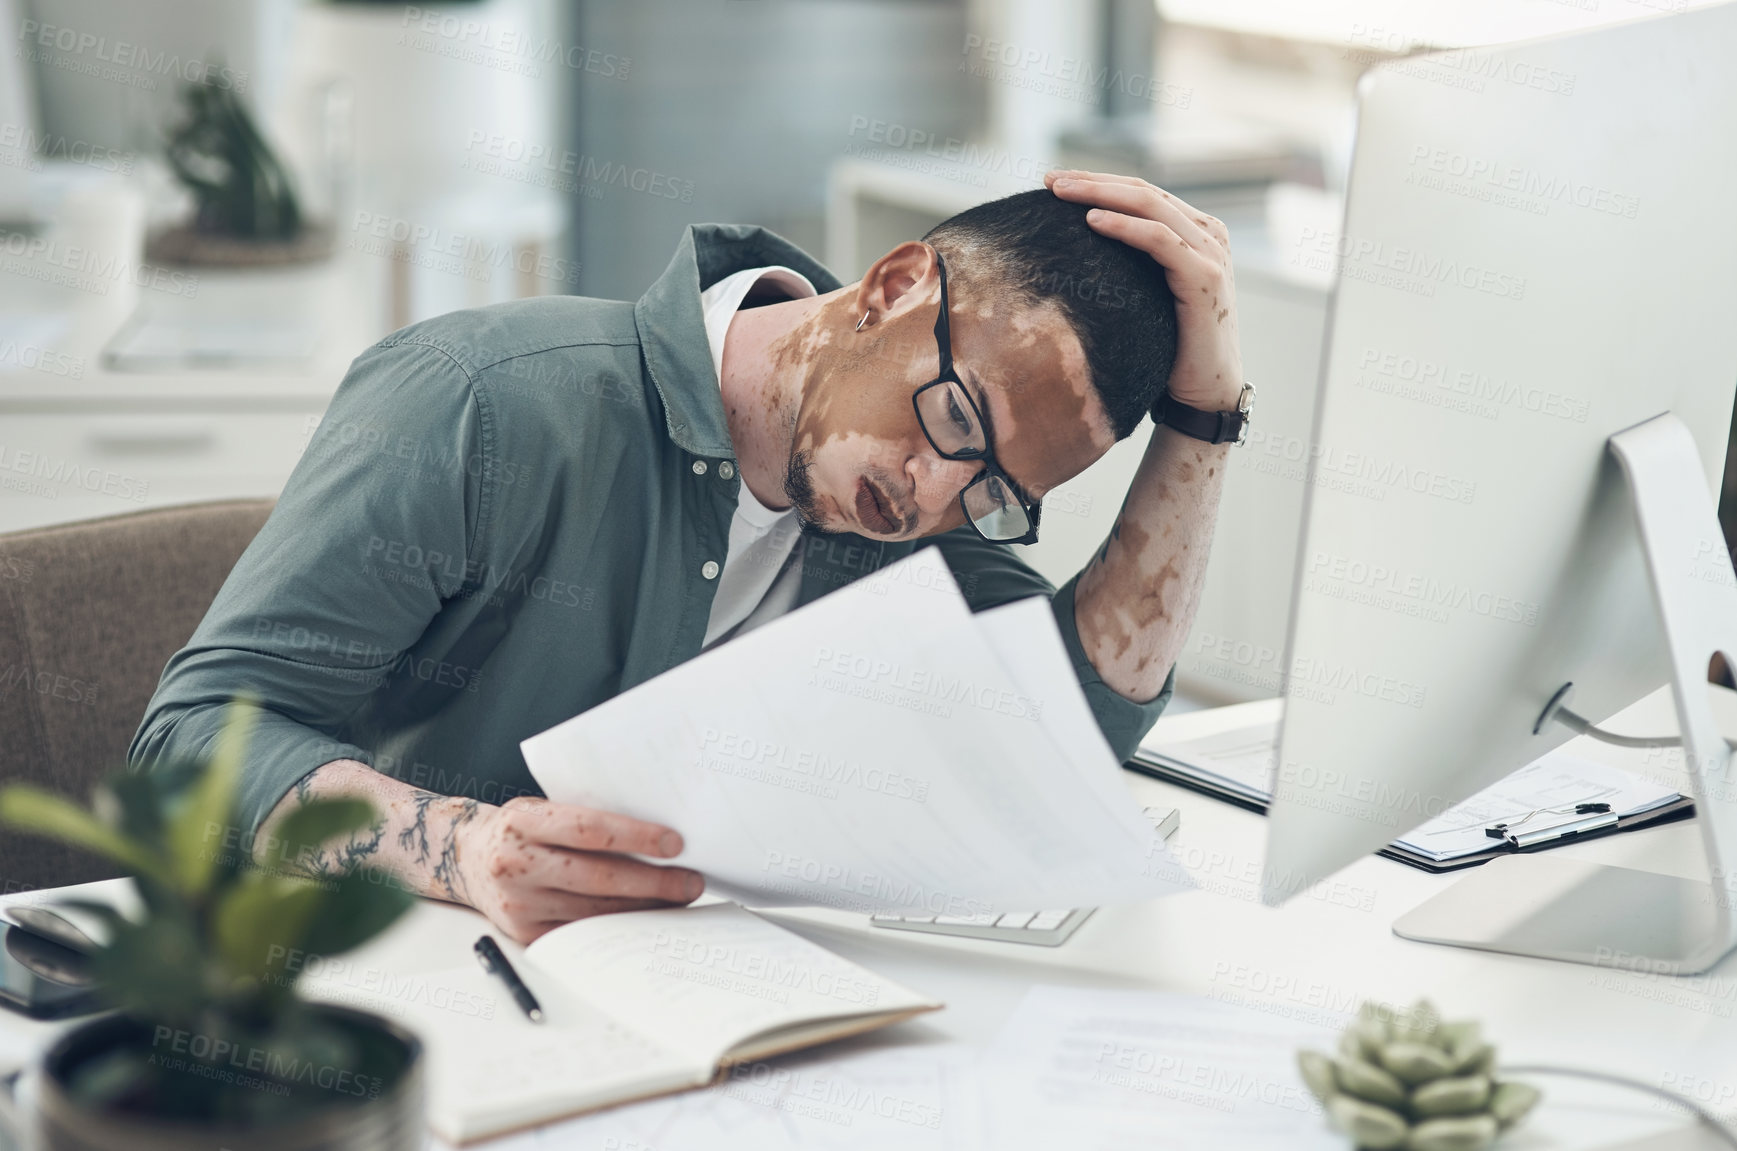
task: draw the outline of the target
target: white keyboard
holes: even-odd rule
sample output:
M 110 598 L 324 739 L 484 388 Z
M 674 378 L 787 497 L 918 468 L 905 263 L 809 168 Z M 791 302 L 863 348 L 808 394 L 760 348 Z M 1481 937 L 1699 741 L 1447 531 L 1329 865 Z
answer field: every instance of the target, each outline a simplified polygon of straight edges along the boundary
M 873 927 L 1053 947 L 1063 944 L 1093 912 L 1092 907 L 964 916 L 907 916 L 877 913 L 869 918 Z M 1166 840 L 1171 837 L 1179 825 L 1179 812 L 1175 808 L 1149 807 L 1144 811 Z

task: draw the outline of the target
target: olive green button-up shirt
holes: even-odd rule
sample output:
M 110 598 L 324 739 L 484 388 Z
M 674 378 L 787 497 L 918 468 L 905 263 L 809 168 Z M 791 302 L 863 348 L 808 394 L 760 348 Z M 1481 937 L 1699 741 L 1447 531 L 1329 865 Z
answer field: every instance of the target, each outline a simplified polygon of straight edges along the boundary
M 334 759 L 353 758 L 420 788 L 497 803 L 537 791 L 518 743 L 699 653 L 741 483 L 702 320 L 700 290 L 740 268 L 785 264 L 828 292 L 840 282 L 800 249 L 755 226 L 692 226 L 665 272 L 636 304 L 563 295 L 446 314 L 392 334 L 355 360 L 263 529 L 242 557 L 190 642 L 170 660 L 128 753 L 132 765 L 211 752 L 229 699 L 250 694 L 263 708 L 248 751 L 242 798 L 254 828 L 302 777 Z M 965 528 L 934 538 L 975 611 L 1038 593 L 1049 597 L 1089 703 L 1116 754 L 1126 758 L 1163 709 L 1172 688 L 1140 705 L 1104 686 L 1082 651 L 1074 621 L 1073 580 L 1057 592 L 1004 545 L 986 543 Z M 917 545 L 846 536 L 810 536 L 802 553 L 802 604 L 908 555 Z

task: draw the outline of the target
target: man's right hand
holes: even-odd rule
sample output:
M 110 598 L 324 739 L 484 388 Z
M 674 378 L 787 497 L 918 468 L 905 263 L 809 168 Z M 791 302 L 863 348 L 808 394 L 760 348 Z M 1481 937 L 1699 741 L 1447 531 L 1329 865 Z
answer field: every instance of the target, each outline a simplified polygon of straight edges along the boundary
M 646 863 L 632 855 L 669 859 L 681 853 L 684 842 L 675 830 L 625 816 L 531 797 L 519 797 L 499 807 L 483 806 L 458 828 L 456 846 L 459 887 L 467 901 L 513 938 L 523 944 L 566 922 L 598 914 L 687 904 L 704 892 L 704 879 L 692 869 Z
M 419 789 L 353 760 L 335 760 L 314 770 L 277 804 L 254 840 L 255 859 L 318 875 L 335 874 L 359 863 L 385 868 L 417 894 L 476 907 L 511 938 L 524 944 L 566 922 L 596 914 L 688 904 L 703 891 L 703 878 L 691 869 L 651 864 L 631 856 L 667 859 L 680 854 L 684 842 L 674 830 L 628 817 L 529 797 L 517 797 L 498 807 L 470 798 L 441 795 Z M 371 801 L 379 816 L 370 828 L 292 860 L 282 859 L 276 829 L 305 798 L 354 795 Z

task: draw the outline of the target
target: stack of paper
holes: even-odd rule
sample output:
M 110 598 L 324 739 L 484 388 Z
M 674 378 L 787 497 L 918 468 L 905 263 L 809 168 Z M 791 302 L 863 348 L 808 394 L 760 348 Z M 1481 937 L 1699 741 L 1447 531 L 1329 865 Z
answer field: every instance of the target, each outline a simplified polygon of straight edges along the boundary
M 1570 820 L 1577 805 L 1604 803 L 1619 819 L 1641 814 L 1680 800 L 1678 792 L 1615 767 L 1555 750 L 1448 810 L 1441 816 L 1401 837 L 1396 843 L 1440 861 L 1487 851 L 1492 842 L 1485 829 L 1503 823 L 1516 830 L 1534 830 Z
M 1047 600 L 1035 597 L 973 616 L 937 551 L 928 549 L 674 669 L 521 744 L 527 763 L 548 797 L 673 826 L 687 842 L 681 862 L 704 872 L 713 891 L 751 905 L 806 905 L 930 915 L 977 915 L 1038 907 L 1093 906 L 1144 899 L 1179 889 L 1167 847 L 1132 798 L 1079 686 Z

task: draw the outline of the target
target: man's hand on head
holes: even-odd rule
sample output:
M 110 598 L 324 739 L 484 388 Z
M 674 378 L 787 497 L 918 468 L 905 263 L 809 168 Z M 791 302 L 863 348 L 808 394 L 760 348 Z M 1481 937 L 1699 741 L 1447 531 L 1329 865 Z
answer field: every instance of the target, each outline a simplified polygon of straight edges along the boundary
M 1093 207 L 1086 219 L 1094 230 L 1145 252 L 1165 268 L 1166 278 L 1177 304 L 1178 348 L 1167 390 L 1177 402 L 1209 412 L 1235 409 L 1244 383 L 1238 342 L 1234 276 L 1231 262 L 1228 230 L 1223 223 L 1164 190 L 1136 177 L 1061 169 L 1046 174 L 1045 183 L 1060 198 Z
M 467 901 L 515 940 L 525 944 L 565 922 L 603 913 L 689 904 L 704 891 L 703 877 L 690 869 L 646 863 L 633 857 L 673 858 L 684 849 L 680 835 L 671 829 L 621 815 L 521 796 L 497 808 L 487 808 L 462 829 L 457 858 Z

